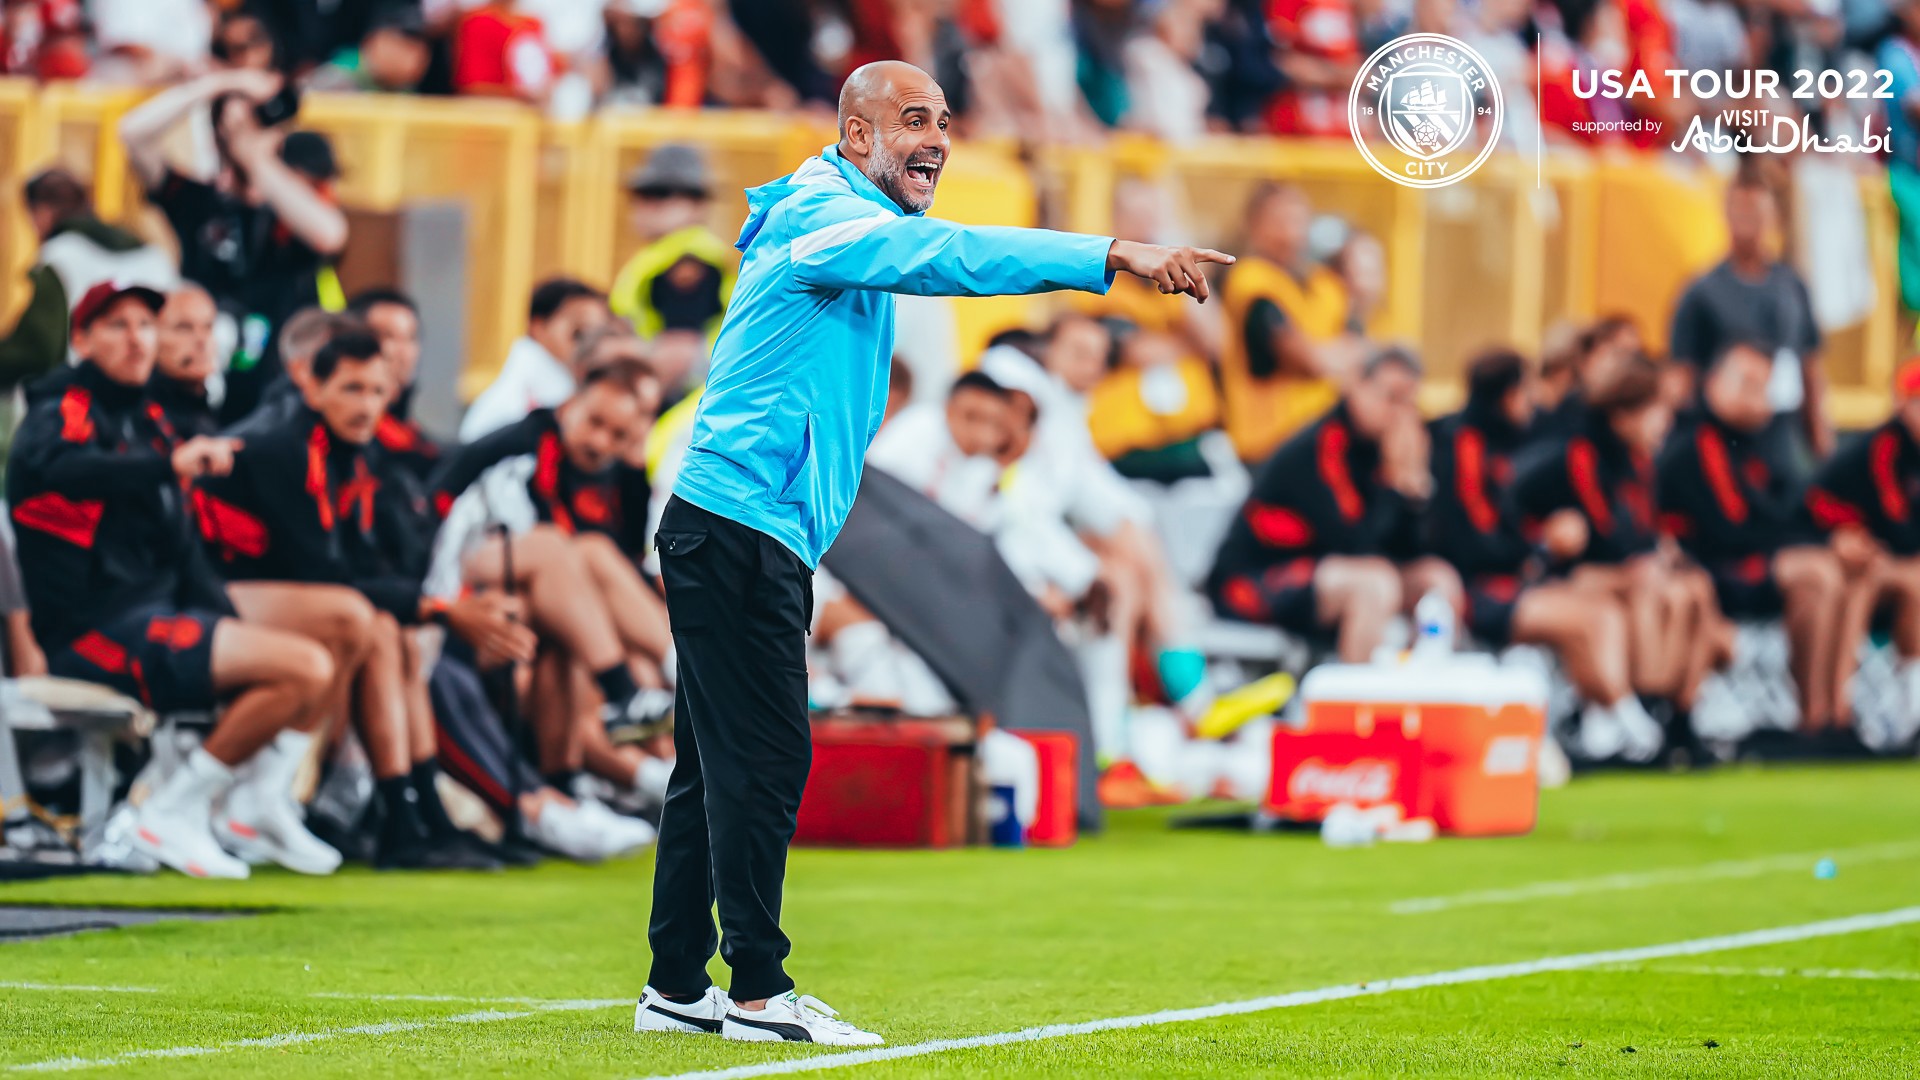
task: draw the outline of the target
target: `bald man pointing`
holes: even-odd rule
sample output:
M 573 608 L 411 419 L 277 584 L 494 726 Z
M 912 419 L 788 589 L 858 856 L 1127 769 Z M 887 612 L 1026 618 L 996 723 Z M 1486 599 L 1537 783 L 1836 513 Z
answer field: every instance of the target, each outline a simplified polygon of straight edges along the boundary
M 1104 294 L 1119 270 L 1155 280 L 1162 292 L 1209 296 L 1200 263 L 1232 263 L 1231 257 L 1204 249 L 1159 247 L 1044 230 L 963 226 L 924 217 L 949 154 L 949 110 L 940 86 L 911 64 L 887 62 L 866 65 L 849 76 L 839 100 L 839 141 L 786 177 L 748 192 L 750 211 L 737 243 L 744 255 L 683 464 L 656 537 L 678 663 L 674 767 L 659 838 L 649 939 L 653 955 L 649 983 L 636 1011 L 636 1030 L 723 1033 L 728 1039 L 878 1046 L 882 1038 L 839 1020 L 816 998 L 797 996 L 782 963 L 791 948 L 778 923 L 786 858 L 811 761 L 804 640 L 812 614 L 812 571 L 839 532 L 857 493 L 864 456 L 883 418 L 894 335 L 894 294 L 980 296 L 1076 289 Z M 716 899 L 732 990 L 715 989 L 706 971 L 717 942 L 711 911 Z

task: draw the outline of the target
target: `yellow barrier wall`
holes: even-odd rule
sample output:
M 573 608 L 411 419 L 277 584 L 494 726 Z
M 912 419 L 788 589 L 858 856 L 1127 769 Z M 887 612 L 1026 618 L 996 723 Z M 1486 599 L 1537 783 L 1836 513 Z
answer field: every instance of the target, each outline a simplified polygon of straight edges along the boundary
M 1429 192 L 1402 188 L 1376 176 L 1344 142 L 1213 137 L 1175 148 L 1132 135 L 1098 148 L 1042 148 L 1027 162 L 1010 143 L 958 145 L 934 212 L 964 222 L 1107 231 L 1114 181 L 1129 174 L 1166 182 L 1181 196 L 1198 240 L 1233 251 L 1243 205 L 1255 184 L 1275 178 L 1299 182 L 1320 212 L 1337 213 L 1381 238 L 1387 250 L 1390 293 L 1373 331 L 1420 347 L 1436 378 L 1436 402 L 1473 351 L 1496 342 L 1535 350 L 1550 325 L 1617 311 L 1633 314 L 1652 345 L 1663 345 L 1677 290 L 1723 251 L 1719 179 L 1646 159 L 1553 158 L 1538 189 L 1531 161 L 1493 159 L 1468 183 Z M 686 141 L 706 148 L 718 183 L 710 225 L 730 238 L 746 212 L 743 189 L 783 174 L 833 139 L 832 127 L 769 114 L 705 112 L 612 113 L 559 125 L 522 106 L 498 101 L 317 95 L 307 98 L 301 122 L 332 137 L 345 173 L 339 191 L 349 205 L 385 210 L 425 201 L 459 201 L 469 212 L 470 354 L 462 389 L 469 396 L 489 379 L 524 324 L 524 301 L 534 281 L 561 272 L 606 286 L 635 247 L 621 181 L 657 145 Z M 142 204 L 113 127 L 136 98 L 134 93 L 0 79 L 0 323 L 7 325 L 24 301 L 22 277 L 36 246 L 19 205 L 19 182 L 32 170 L 57 161 L 93 182 L 100 214 L 160 235 L 165 227 Z M 1881 177 L 1864 180 L 1881 294 L 1880 309 L 1868 324 L 1832 335 L 1831 364 L 1843 421 L 1865 422 L 1883 407 L 1895 351 L 1891 209 Z M 970 357 L 997 330 L 1040 321 L 1046 308 L 1031 298 L 956 300 L 959 355 Z

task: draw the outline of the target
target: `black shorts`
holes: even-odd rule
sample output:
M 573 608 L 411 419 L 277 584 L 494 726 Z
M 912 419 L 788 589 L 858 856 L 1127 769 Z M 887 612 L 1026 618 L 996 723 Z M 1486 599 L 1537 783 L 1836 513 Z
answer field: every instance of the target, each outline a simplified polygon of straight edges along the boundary
M 1210 592 L 1213 605 L 1223 617 L 1251 623 L 1276 626 L 1299 634 L 1310 635 L 1322 630 L 1313 580 L 1318 560 L 1308 556 L 1302 556 L 1255 573 L 1225 575 L 1216 581 Z
M 1474 576 L 1467 583 L 1467 625 L 1475 640 L 1494 649 L 1511 645 L 1513 616 L 1523 587 L 1516 575 L 1487 574 Z
M 1773 575 L 1771 555 L 1757 554 L 1738 561 L 1707 565 L 1707 570 L 1712 579 L 1722 612 L 1730 618 L 1745 620 L 1776 618 L 1784 612 L 1784 597 Z
M 203 611 L 181 611 L 149 607 L 115 618 L 79 634 L 67 647 L 49 658 L 49 674 L 100 684 L 139 700 L 155 712 L 209 711 L 216 703 L 212 672 L 212 642 L 215 626 L 223 616 Z

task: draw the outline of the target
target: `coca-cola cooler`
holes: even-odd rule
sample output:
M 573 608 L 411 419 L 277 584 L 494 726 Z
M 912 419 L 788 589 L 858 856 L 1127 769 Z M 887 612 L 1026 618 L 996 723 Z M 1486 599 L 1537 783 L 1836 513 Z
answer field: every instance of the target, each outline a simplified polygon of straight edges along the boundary
M 1488 656 L 1461 655 L 1383 665 L 1324 664 L 1308 674 L 1301 687 L 1304 725 L 1274 729 L 1272 780 L 1263 809 L 1274 816 L 1297 821 L 1319 821 L 1338 803 L 1364 808 L 1394 804 L 1407 820 L 1430 818 L 1440 832 L 1456 835 L 1510 835 L 1530 832 L 1536 819 L 1538 794 L 1537 764 L 1540 742 L 1545 737 L 1546 679 L 1537 671 L 1500 666 Z

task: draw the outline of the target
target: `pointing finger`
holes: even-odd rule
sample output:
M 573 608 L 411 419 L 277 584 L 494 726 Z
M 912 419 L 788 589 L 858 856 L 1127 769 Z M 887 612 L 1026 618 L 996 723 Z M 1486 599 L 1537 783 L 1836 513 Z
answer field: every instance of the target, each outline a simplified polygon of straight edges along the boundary
M 1225 265 L 1233 265 L 1236 261 L 1236 257 L 1216 250 L 1200 248 L 1192 250 L 1192 255 L 1197 261 Z

